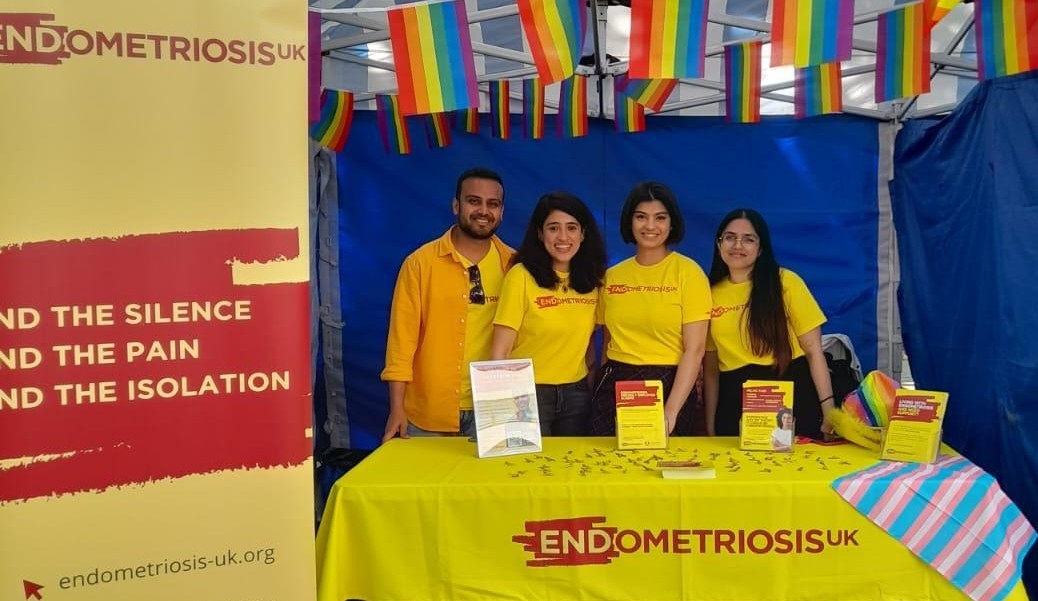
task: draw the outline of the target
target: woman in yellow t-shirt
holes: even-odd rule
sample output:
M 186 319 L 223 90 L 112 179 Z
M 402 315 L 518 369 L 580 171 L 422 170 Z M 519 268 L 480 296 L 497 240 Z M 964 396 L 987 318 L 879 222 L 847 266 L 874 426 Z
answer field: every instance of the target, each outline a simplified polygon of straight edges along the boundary
M 827 364 L 822 350 L 820 327 L 827 319 L 801 278 L 793 272 L 779 267 L 773 251 L 769 230 L 762 216 L 752 209 L 735 209 L 723 218 L 717 230 L 710 275 L 713 304 L 704 370 L 704 387 L 708 433 L 712 435 L 738 436 L 742 409 L 742 384 L 748 380 L 785 380 L 794 382 L 794 412 L 796 434 L 819 439 L 832 432 L 824 416 L 833 408 L 833 392 Z
M 540 198 L 533 212 L 522 244 L 513 258 L 513 266 L 506 275 L 502 286 L 495 320 L 491 351 L 492 359 L 533 358 L 539 418 L 543 435 L 566 436 L 584 436 L 588 434 L 590 393 L 587 383 L 587 360 L 589 345 L 595 325 L 595 311 L 606 263 L 603 238 L 591 212 L 580 199 L 566 192 L 552 192 Z
M 663 384 L 664 406 L 669 433 L 680 435 L 692 435 L 695 387 L 702 360 L 711 307 L 709 284 L 705 274 L 695 261 L 668 248 L 681 241 L 684 234 L 684 222 L 674 195 L 667 186 L 656 182 L 642 182 L 630 191 L 620 216 L 621 235 L 625 243 L 635 243 L 636 255 L 608 269 L 600 297 L 598 323 L 604 324 L 606 361 L 592 401 L 592 433 L 601 436 L 615 435 L 615 382 L 627 380 L 661 380 Z

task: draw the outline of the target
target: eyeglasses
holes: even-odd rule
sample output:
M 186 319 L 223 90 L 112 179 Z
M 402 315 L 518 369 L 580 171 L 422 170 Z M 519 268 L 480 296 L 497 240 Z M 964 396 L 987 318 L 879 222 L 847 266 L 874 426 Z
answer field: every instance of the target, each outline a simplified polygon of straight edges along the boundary
M 751 234 L 742 235 L 742 236 L 729 232 L 721 236 L 717 241 L 728 246 L 735 246 L 738 241 L 744 246 L 755 246 L 759 241 L 758 236 Z
M 472 286 L 469 292 L 469 300 L 471 304 L 477 304 L 482 305 L 486 303 L 486 298 L 481 279 L 481 274 L 478 265 L 471 265 L 468 269 L 469 282 Z

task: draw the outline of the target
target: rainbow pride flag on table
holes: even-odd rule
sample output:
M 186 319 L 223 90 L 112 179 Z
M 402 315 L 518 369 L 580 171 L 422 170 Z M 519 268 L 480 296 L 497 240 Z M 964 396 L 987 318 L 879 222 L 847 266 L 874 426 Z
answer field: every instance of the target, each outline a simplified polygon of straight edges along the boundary
M 524 137 L 528 139 L 542 139 L 544 135 L 544 120 L 545 106 L 544 87 L 539 78 L 523 80 L 523 121 Z
M 435 113 L 479 106 L 479 100 L 473 55 L 464 0 L 448 0 L 443 2 L 406 5 L 391 9 L 387 13 L 401 107 L 404 115 Z
M 983 80 L 1038 69 L 1038 2 L 1031 0 L 975 0 L 975 28 L 979 78 Z
M 708 0 L 631 0 L 630 54 L 628 74 L 632 79 L 653 79 L 698 78 L 703 76 L 704 68 Z
M 546 85 L 567 79 L 573 74 L 580 59 L 587 25 L 587 8 L 584 0 L 517 0 L 518 7 L 522 28 L 528 43 L 540 80 Z
M 1016 505 L 1005 495 L 995 478 L 963 457 L 944 455 L 932 464 L 885 462 L 834 480 L 832 486 L 841 497 L 876 525 L 899 541 L 974 601 L 1001 601 L 1007 597 L 1020 579 L 1023 560 L 1036 540 L 1035 530 Z
M 632 79 L 626 74 L 619 74 L 614 80 L 614 88 L 623 95 L 656 112 L 659 112 L 677 85 L 678 79 Z
M 478 108 L 474 107 L 473 108 L 461 109 L 455 111 L 455 127 L 470 134 L 477 134 L 479 131 L 479 115 Z
M 798 68 L 845 60 L 851 58 L 854 14 L 854 2 L 850 0 L 774 0 L 772 30 L 771 67 L 793 65 Z
M 498 80 L 488 82 L 489 87 L 491 132 L 493 137 L 505 140 L 510 139 L 510 88 L 508 80 Z
M 429 148 L 445 148 L 451 144 L 451 137 L 448 113 L 437 113 L 425 115 L 424 124 L 427 143 Z
M 620 133 L 635 133 L 646 131 L 645 112 L 645 107 L 628 97 L 619 92 L 614 92 L 614 130 Z
M 558 118 L 558 134 L 563 137 L 581 137 L 587 135 L 587 77 L 579 75 L 575 75 L 570 78 L 560 82 L 557 120 Z
M 834 62 L 795 70 L 794 102 L 795 118 L 802 118 L 832 113 L 842 112 L 842 71 L 840 62 Z
M 311 137 L 323 146 L 337 152 L 341 152 L 344 147 L 352 122 L 354 107 L 353 94 L 347 91 L 331 90 L 326 89 L 321 94 L 321 108 L 318 121 L 311 126 Z
M 726 120 L 730 123 L 758 123 L 760 119 L 762 41 L 751 41 L 725 46 L 724 51 L 726 106 Z
M 411 150 L 410 138 L 405 117 L 400 110 L 399 101 L 397 95 L 376 95 L 376 116 L 377 124 L 386 152 L 398 154 L 410 154 Z
M 930 91 L 931 24 L 924 3 L 920 2 L 880 14 L 877 19 L 877 54 L 875 88 L 875 99 L 876 103 L 923 94 Z

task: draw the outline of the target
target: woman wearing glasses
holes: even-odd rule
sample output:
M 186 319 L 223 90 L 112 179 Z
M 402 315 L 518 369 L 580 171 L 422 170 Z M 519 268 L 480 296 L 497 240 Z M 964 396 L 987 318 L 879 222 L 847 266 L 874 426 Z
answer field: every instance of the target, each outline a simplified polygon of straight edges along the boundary
M 635 186 L 628 195 L 620 217 L 621 235 L 624 241 L 635 245 L 635 255 L 609 268 L 602 291 L 598 319 L 604 325 L 606 361 L 592 403 L 592 433 L 602 436 L 615 435 L 615 382 L 627 380 L 661 380 L 663 384 L 664 406 L 668 430 L 671 434 L 688 435 L 692 433 L 694 388 L 702 361 L 710 314 L 711 300 L 708 280 L 700 266 L 691 259 L 668 248 L 684 237 L 684 221 L 674 195 L 668 187 L 658 182 L 644 182 Z
M 603 239 L 591 212 L 581 200 L 569 193 L 559 191 L 542 196 L 534 209 L 523 241 L 503 282 L 494 324 L 492 359 L 533 358 L 539 416 L 542 434 L 550 436 L 587 436 L 590 395 L 587 383 L 589 345 L 595 325 L 595 309 L 605 270 L 606 259 Z
M 780 268 L 775 258 L 767 225 L 759 213 L 750 209 L 735 209 L 723 218 L 717 230 L 710 274 L 713 302 L 710 333 L 705 361 L 704 386 L 708 434 L 724 436 L 738 435 L 742 408 L 742 384 L 748 380 L 786 380 L 794 382 L 794 413 L 796 434 L 820 439 L 832 431 L 824 417 L 833 407 L 832 387 L 821 343 L 820 326 L 827 320 L 801 278 L 789 269 Z

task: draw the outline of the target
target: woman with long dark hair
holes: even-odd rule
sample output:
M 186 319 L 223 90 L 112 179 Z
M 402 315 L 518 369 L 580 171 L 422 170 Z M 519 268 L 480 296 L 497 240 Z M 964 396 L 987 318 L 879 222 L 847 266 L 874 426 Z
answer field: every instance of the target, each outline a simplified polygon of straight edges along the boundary
M 717 229 L 710 275 L 713 304 L 704 372 L 704 386 L 708 434 L 730 436 L 738 435 L 742 409 L 742 384 L 748 380 L 785 380 L 794 382 L 794 416 L 796 434 L 819 439 L 832 432 L 824 417 L 833 406 L 833 392 L 827 364 L 822 349 L 820 327 L 827 320 L 802 279 L 792 271 L 780 267 L 775 257 L 767 224 L 759 213 L 751 209 L 736 209 L 725 215 Z
M 656 182 L 644 182 L 635 186 L 629 193 L 621 213 L 620 230 L 624 242 L 635 245 L 635 255 L 611 267 L 602 290 L 598 320 L 604 325 L 606 361 L 592 401 L 592 433 L 601 436 L 615 435 L 615 382 L 627 380 L 660 380 L 663 384 L 664 408 L 669 434 L 692 435 L 695 387 L 703 356 L 711 308 L 709 282 L 697 262 L 669 248 L 682 240 L 684 233 L 684 221 L 673 192 L 666 185 Z
M 533 358 L 539 417 L 543 435 L 578 436 L 588 435 L 590 392 L 587 384 L 589 347 L 594 328 L 598 289 L 603 280 L 606 262 L 603 237 L 588 207 L 578 197 L 559 190 L 542 196 L 534 209 L 522 244 L 513 258 L 513 266 L 505 276 L 494 324 L 491 359 Z

